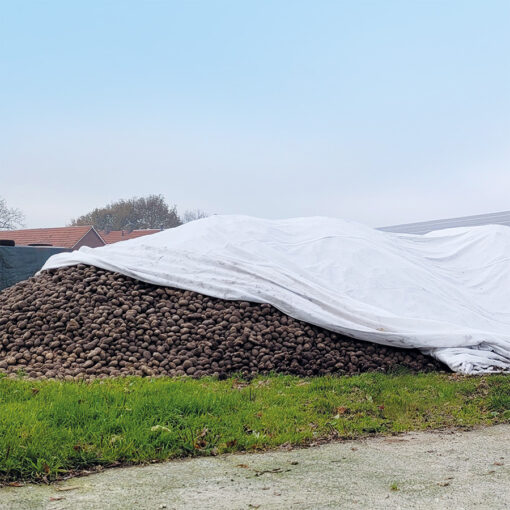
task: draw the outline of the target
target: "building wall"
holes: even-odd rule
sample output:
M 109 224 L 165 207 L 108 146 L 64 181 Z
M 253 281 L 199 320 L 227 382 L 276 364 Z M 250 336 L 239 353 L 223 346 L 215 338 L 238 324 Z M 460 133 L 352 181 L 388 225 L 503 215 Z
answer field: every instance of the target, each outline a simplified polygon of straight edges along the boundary
M 95 231 L 91 229 L 73 248 L 74 250 L 78 249 L 83 246 L 87 246 L 93 248 L 97 247 L 104 246 L 105 243 L 103 241 Z

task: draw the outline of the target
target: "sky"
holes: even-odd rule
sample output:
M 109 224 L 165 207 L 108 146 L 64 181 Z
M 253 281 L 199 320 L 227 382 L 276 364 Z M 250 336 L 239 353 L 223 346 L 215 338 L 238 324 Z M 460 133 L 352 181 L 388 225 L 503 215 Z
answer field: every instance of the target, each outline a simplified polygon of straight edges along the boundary
M 25 212 L 27 228 L 61 226 L 92 209 L 121 198 L 160 193 L 180 211 L 199 208 L 213 214 L 244 214 L 270 218 L 316 215 L 339 217 L 379 226 L 510 209 L 510 1 L 485 0 L 382 0 L 160 1 L 3 1 L 0 10 L 0 197 Z

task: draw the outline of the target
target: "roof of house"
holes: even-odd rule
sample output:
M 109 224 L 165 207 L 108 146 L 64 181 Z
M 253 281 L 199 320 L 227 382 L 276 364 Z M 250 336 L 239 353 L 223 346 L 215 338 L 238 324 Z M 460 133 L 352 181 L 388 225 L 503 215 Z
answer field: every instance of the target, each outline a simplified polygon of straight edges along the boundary
M 14 240 L 16 245 L 26 246 L 36 244 L 47 244 L 55 247 L 68 248 L 73 248 L 88 232 L 92 230 L 97 234 L 96 230 L 91 226 L 76 226 L 72 227 L 43 228 L 0 231 L 0 238 L 5 239 Z
M 510 211 L 503 211 L 505 212 L 492 213 L 477 215 L 436 220 L 413 223 L 384 227 L 380 227 L 379 230 L 399 233 L 424 234 L 434 230 L 437 230 L 456 227 L 475 226 L 494 224 L 505 225 L 510 226 Z
M 126 230 L 120 230 L 105 232 L 107 231 L 99 231 L 100 235 L 106 244 L 110 244 L 122 241 L 156 233 L 160 232 L 160 229 L 141 229 L 139 230 L 134 230 L 130 232 Z

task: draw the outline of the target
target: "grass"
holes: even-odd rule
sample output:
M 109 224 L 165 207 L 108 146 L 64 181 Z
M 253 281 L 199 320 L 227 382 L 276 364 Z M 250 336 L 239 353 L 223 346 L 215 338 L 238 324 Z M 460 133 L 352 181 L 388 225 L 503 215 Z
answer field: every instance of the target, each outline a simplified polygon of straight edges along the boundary
M 448 427 L 469 427 L 510 421 L 510 376 L 498 375 L 478 377 L 467 377 L 454 374 L 404 374 L 397 375 L 367 374 L 350 377 L 323 377 L 304 379 L 288 376 L 259 377 L 249 383 L 238 379 L 220 381 L 212 379 L 126 378 L 90 382 L 31 381 L 24 378 L 0 378 L 0 483 L 21 480 L 49 481 L 67 473 L 104 466 L 140 463 L 187 456 L 208 455 L 238 451 L 257 451 L 284 445 L 304 445 L 325 440 Z

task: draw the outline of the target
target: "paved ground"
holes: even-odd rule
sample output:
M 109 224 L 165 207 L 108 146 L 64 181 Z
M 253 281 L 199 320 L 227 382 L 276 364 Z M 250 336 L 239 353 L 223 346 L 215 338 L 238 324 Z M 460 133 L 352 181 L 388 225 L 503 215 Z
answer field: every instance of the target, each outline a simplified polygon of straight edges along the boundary
M 115 469 L 49 486 L 12 487 L 0 489 L 0 509 L 49 509 L 53 510 L 76 509 L 262 509 L 456 509 L 510 509 L 510 424 L 475 431 L 448 433 L 415 433 L 397 437 L 338 443 L 307 449 L 247 455 L 233 455 L 172 462 L 142 467 Z

